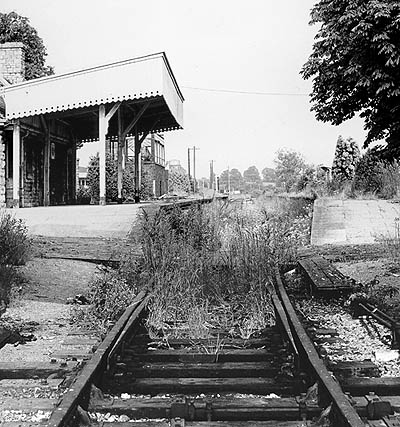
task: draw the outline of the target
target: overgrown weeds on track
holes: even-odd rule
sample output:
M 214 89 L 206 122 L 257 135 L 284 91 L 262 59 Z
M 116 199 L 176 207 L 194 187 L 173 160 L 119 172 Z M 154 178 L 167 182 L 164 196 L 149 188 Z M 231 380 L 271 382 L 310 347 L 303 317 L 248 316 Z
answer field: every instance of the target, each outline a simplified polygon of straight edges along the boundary
M 279 211 L 266 209 L 263 204 L 245 207 L 233 207 L 227 203 L 216 202 L 206 206 L 196 206 L 185 212 L 176 208 L 169 214 L 161 212 L 152 219 L 144 214 L 142 221 L 142 243 L 146 280 L 153 292 L 148 327 L 153 334 L 176 335 L 183 337 L 205 338 L 218 329 L 231 330 L 232 335 L 248 338 L 274 322 L 273 311 L 265 285 L 272 275 L 274 266 L 288 263 L 294 260 L 297 247 L 307 239 L 309 217 L 292 215 L 289 210 Z
M 127 256 L 118 271 L 106 271 L 94 281 L 90 297 L 92 304 L 90 314 L 103 328 L 118 317 L 139 290 L 146 288 L 150 290 L 151 296 L 147 325 L 152 337 L 208 338 L 212 335 L 217 336 L 220 330 L 228 331 L 233 336 L 249 338 L 274 323 L 274 315 L 266 285 L 272 274 L 274 266 L 292 262 L 296 255 L 296 248 L 309 239 L 310 209 L 288 209 L 285 203 L 280 209 L 267 209 L 264 202 L 239 207 L 217 201 L 209 205 L 196 205 L 185 212 L 177 207 L 168 212 L 160 211 L 153 217 L 144 211 L 140 220 L 141 228 L 140 234 L 131 236 L 142 245 L 142 258 Z

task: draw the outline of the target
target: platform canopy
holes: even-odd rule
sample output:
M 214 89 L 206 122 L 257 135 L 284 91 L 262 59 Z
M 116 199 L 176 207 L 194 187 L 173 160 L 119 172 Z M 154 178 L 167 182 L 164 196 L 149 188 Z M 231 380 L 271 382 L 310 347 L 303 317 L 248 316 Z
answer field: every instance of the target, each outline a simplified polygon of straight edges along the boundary
M 123 154 L 126 149 L 127 136 L 135 136 L 135 200 L 139 200 L 140 181 L 139 170 L 139 155 L 142 142 L 149 133 L 170 131 L 183 128 L 183 97 L 166 56 L 163 52 L 69 73 L 36 79 L 12 85 L 2 88 L 6 109 L 6 118 L 14 123 L 13 141 L 15 182 L 19 182 L 19 172 L 18 163 L 21 159 L 19 126 L 26 120 L 36 116 L 42 125 L 47 137 L 45 158 L 45 183 L 44 187 L 45 205 L 47 205 L 49 197 L 48 172 L 46 167 L 51 136 L 50 125 L 58 121 L 68 127 L 77 147 L 82 142 L 99 140 L 100 186 L 100 203 L 105 205 L 106 182 L 105 169 L 106 139 L 118 138 L 118 194 L 121 195 L 122 183 Z M 15 206 L 19 201 L 18 187 L 13 187 Z
M 139 134 L 150 129 L 154 132 L 162 132 L 170 130 L 181 129 L 183 125 L 183 98 L 166 56 L 164 52 L 150 55 L 60 75 L 55 75 L 8 86 L 3 89 L 6 106 L 6 119 L 14 119 L 45 114 L 49 117 L 69 119 L 74 128 L 76 136 L 82 140 L 98 139 L 98 122 L 92 111 L 98 112 L 98 105 L 114 105 L 118 102 L 123 102 L 128 108 L 124 111 L 125 123 L 129 123 L 132 112 L 140 111 L 141 104 L 151 101 L 137 124 Z M 118 132 L 116 121 L 110 123 L 108 133 L 115 136 Z

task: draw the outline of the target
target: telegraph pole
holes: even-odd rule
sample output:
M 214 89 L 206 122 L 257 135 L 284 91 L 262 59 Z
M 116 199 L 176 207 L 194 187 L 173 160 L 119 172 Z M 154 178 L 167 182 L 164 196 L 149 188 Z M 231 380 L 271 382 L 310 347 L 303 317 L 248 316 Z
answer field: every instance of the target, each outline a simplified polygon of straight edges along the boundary
M 191 184 L 190 167 L 190 148 L 188 148 L 188 177 L 189 189 L 189 193 L 191 189 Z
M 210 160 L 210 189 L 215 189 L 214 180 L 215 180 L 214 176 L 213 165 L 215 161 L 216 160 Z
M 228 170 L 227 168 L 228 172 L 228 195 L 230 195 L 230 169 L 228 164 Z
M 189 146 L 188 151 L 188 167 L 189 185 L 190 183 L 190 151 L 193 150 L 193 193 L 195 193 L 197 188 L 196 183 L 196 163 L 195 154 L 196 150 L 199 150 L 199 148 L 196 148 L 194 145 L 191 149 Z M 190 188 L 191 190 L 191 186 L 190 184 Z
M 196 175 L 195 171 L 196 169 L 196 165 L 195 156 L 196 150 L 199 150 L 199 148 L 196 148 L 194 145 L 192 149 L 193 151 L 193 179 L 194 183 L 193 186 L 193 192 L 195 193 L 197 189 Z

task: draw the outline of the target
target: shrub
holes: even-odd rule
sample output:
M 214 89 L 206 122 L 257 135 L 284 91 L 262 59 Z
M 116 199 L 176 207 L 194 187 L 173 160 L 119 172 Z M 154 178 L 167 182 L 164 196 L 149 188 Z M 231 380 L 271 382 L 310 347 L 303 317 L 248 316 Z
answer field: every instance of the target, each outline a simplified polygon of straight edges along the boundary
M 351 138 L 344 140 L 340 135 L 337 141 L 335 153 L 332 168 L 332 179 L 338 182 L 342 183 L 346 181 L 350 181 L 353 179 L 357 163 L 360 157 L 360 152 L 356 141 Z
M 114 202 L 118 201 L 118 161 L 112 157 L 110 153 L 106 153 L 106 200 L 109 202 Z M 87 176 L 89 188 L 89 192 L 92 202 L 97 203 L 99 200 L 99 155 L 91 157 L 88 168 L 88 172 Z M 134 198 L 134 183 L 135 179 L 134 168 L 134 161 L 129 159 L 126 163 L 125 169 L 123 171 L 123 175 L 122 194 L 124 199 L 133 200 Z
M 0 265 L 22 265 L 27 261 L 29 249 L 29 241 L 26 227 L 22 220 L 17 219 L 9 213 L 3 212 L 0 211 Z
M 79 186 L 76 192 L 76 203 L 79 204 L 89 204 L 91 200 L 91 194 L 89 188 L 83 187 L 84 186 Z
M 390 162 L 382 157 L 382 155 L 379 149 L 370 149 L 362 156 L 356 168 L 353 185 L 355 190 L 365 193 L 373 193 L 384 198 L 390 198 L 398 195 L 400 182 L 400 168 L 397 161 Z
M 8 303 L 12 286 L 17 279 L 17 275 L 14 268 L 15 265 L 21 265 L 26 262 L 29 254 L 30 244 L 27 234 L 27 229 L 23 222 L 17 219 L 10 214 L 0 210 L 0 314 Z

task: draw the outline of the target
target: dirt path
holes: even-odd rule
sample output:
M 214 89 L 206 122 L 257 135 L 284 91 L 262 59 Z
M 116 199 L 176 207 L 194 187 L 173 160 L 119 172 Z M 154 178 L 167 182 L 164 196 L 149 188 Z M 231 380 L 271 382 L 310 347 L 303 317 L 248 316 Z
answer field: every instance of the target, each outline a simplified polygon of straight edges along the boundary
M 64 344 L 70 335 L 77 332 L 77 327 L 71 323 L 70 311 L 72 306 L 66 304 L 67 298 L 80 294 L 84 294 L 88 289 L 89 284 L 99 270 L 96 264 L 79 261 L 56 259 L 46 259 L 34 258 L 19 270 L 24 278 L 24 282 L 2 319 L 5 323 L 23 326 L 22 333 L 34 334 L 35 340 L 20 345 L 8 344 L 0 350 L 0 362 L 37 361 L 48 361 L 53 358 L 65 348 Z M 88 353 L 93 343 L 92 338 L 85 333 L 88 339 L 88 344 L 75 347 L 83 353 Z M 68 346 L 69 352 L 72 346 Z

